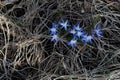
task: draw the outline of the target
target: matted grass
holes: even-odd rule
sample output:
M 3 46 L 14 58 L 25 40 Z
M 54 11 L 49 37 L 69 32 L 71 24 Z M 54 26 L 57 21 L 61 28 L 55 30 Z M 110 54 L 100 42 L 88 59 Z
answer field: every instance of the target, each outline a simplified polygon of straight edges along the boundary
M 120 8 L 120 0 L 10 0 L 4 0 L 0 2 L 0 80 L 116 80 L 120 80 Z M 68 40 L 66 40 L 70 37 L 64 38 L 57 44 L 50 41 L 49 27 L 50 28 L 53 22 L 57 23 L 63 19 L 68 19 L 71 24 L 80 24 L 85 31 L 90 33 L 92 29 L 95 29 L 97 25 L 101 25 L 103 33 L 103 37 L 100 39 L 95 36 L 96 40 L 94 41 L 92 45 L 88 44 L 83 44 L 81 41 L 76 48 L 72 48 L 67 45 Z

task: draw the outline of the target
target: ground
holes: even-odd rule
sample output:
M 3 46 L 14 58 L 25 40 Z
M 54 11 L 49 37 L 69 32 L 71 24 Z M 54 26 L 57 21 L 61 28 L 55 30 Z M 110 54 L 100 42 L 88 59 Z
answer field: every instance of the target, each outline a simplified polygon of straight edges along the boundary
M 120 0 L 1 0 L 0 3 L 0 80 L 119 80 L 120 78 Z M 63 29 L 59 28 L 59 35 L 61 39 L 58 43 L 51 42 L 51 35 L 49 30 L 52 26 L 52 23 L 59 24 L 63 20 L 68 20 L 71 25 L 70 28 L 73 28 L 73 25 L 78 24 L 80 24 L 80 26 L 84 31 L 93 36 L 96 40 L 92 40 L 92 44 L 88 43 L 85 43 L 80 40 L 77 41 L 77 47 L 71 47 L 67 44 L 71 39 L 72 35 Z M 92 31 L 96 29 L 97 25 L 101 27 L 102 36 L 100 39 L 96 34 L 93 35 Z

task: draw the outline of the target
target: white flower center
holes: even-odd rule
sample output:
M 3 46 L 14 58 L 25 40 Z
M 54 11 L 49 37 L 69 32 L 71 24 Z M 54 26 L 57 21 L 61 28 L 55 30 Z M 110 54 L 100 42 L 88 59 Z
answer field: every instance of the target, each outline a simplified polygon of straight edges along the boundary
M 52 28 L 51 30 L 52 32 L 56 32 L 56 28 Z
M 76 40 L 72 40 L 71 43 L 71 44 L 75 44 L 76 42 Z
M 82 32 L 77 32 L 77 35 L 80 36 L 82 35 Z
M 74 34 L 77 32 L 75 30 L 71 30 L 71 33 Z
M 93 38 L 90 36 L 87 37 L 88 41 L 89 40 Z
M 76 30 L 80 30 L 80 28 L 78 27 L 76 27 Z
M 56 39 L 59 37 L 56 35 L 54 35 L 53 38 Z

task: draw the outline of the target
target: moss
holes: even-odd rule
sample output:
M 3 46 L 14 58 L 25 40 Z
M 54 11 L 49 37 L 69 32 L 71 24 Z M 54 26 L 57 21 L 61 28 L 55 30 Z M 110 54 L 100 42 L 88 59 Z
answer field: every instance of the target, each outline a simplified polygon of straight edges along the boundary
M 99 20 L 100 22 L 100 14 L 96 14 L 95 17 L 92 18 L 94 19 L 89 22 L 91 23 L 89 27 L 88 25 L 87 31 L 88 33 L 92 33 L 91 32 L 94 28 L 94 27 Z

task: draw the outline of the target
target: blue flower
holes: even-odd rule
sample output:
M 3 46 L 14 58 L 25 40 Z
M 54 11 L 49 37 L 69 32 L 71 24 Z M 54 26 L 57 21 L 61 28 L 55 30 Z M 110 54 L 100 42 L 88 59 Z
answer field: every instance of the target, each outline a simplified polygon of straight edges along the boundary
M 102 34 L 103 36 L 102 30 L 100 26 L 98 26 L 93 32 L 93 34 L 95 34 L 99 37 L 103 37 Z
M 70 33 L 74 35 L 76 34 L 76 30 L 75 29 L 71 29 L 73 30 L 70 30 Z
M 65 22 L 63 19 L 62 22 L 59 23 L 63 29 L 64 28 L 66 31 L 67 29 L 67 27 L 70 26 L 67 19 Z
M 58 24 L 52 23 L 52 26 L 56 28 L 58 27 Z
M 81 29 L 80 24 L 76 25 L 78 26 L 74 25 L 74 29 L 78 31 L 82 31 L 82 27 Z
M 67 44 L 73 48 L 77 46 L 77 40 L 73 38 L 73 39 Z
M 50 28 L 50 32 L 52 33 L 49 34 L 55 34 L 59 31 L 57 31 L 58 25 L 57 25 L 53 23 L 52 26 L 52 28 Z
M 80 31 L 77 31 L 76 36 L 79 38 L 83 36 L 84 32 Z
M 82 40 L 84 43 L 88 43 L 92 44 L 93 37 L 90 35 L 87 34 L 83 36 Z
M 55 42 L 58 42 L 60 39 L 57 34 L 55 34 L 51 36 L 51 38 L 52 36 L 51 41 Z

